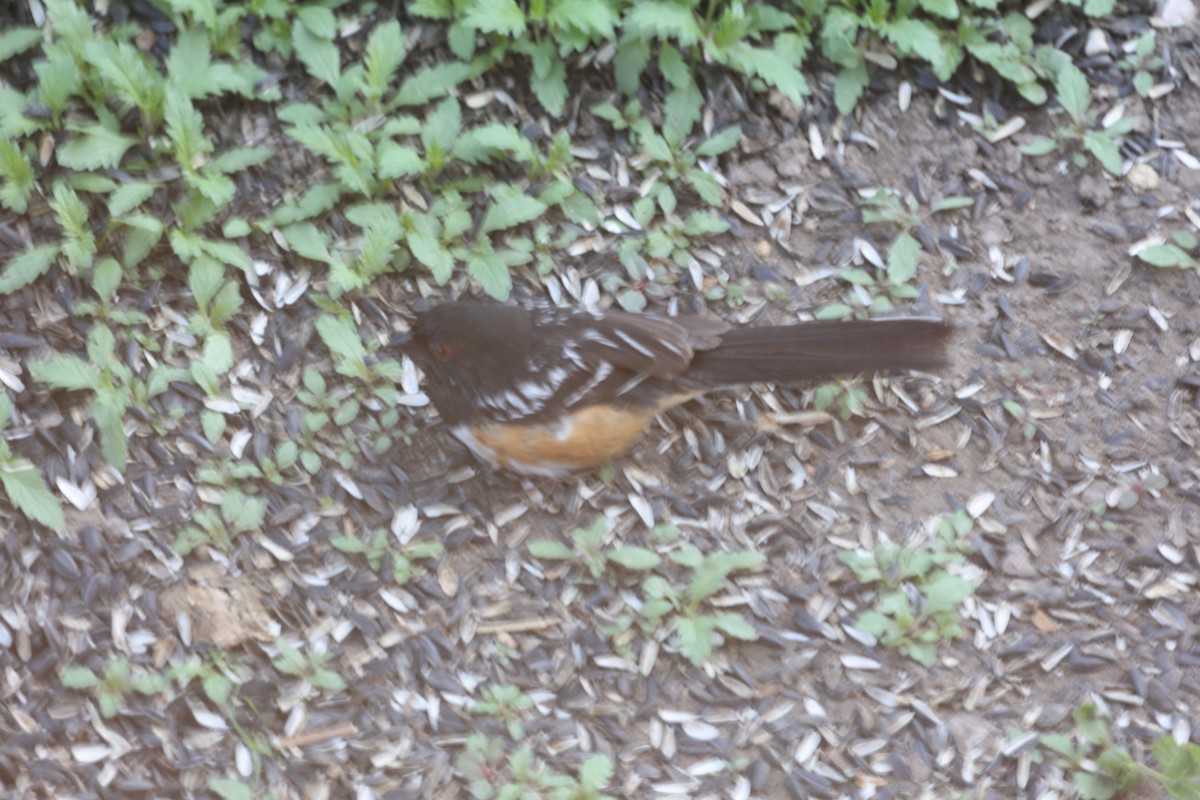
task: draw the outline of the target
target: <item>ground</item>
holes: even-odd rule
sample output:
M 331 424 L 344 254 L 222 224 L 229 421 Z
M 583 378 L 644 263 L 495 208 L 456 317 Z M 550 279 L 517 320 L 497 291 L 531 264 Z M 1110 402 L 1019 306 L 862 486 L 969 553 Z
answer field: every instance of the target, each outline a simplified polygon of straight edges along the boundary
M 1144 166 L 1136 183 L 1055 157 L 1022 157 L 1018 144 L 1059 124 L 1052 112 L 1027 108 L 1023 133 L 992 144 L 966 126 L 947 97 L 919 88 L 905 111 L 885 79 L 852 120 L 756 101 L 741 119 L 749 142 L 721 163 L 730 198 L 755 213 L 791 193 L 792 229 L 777 242 L 747 218 L 728 213 L 735 229 L 706 250 L 747 292 L 744 304 L 708 306 L 738 323 L 765 324 L 812 312 L 848 291 L 829 275 L 862 259 L 859 239 L 885 252 L 895 229 L 862 222 L 860 189 L 884 186 L 919 198 L 929 239 L 911 312 L 941 316 L 955 326 L 952 365 L 939 375 L 865 379 L 865 412 L 848 420 L 807 418 L 812 391 L 766 387 L 709 396 L 663 416 L 637 450 L 601 472 L 561 481 L 515 478 L 472 461 L 427 408 L 404 409 L 400 440 L 387 456 L 317 476 L 311 488 L 264 487 L 271 503 L 265 530 L 238 538 L 229 554 L 207 549 L 181 559 L 167 547 L 199 501 L 191 469 L 203 440 L 174 434 L 166 463 L 152 452 L 149 432 L 135 436 L 131 467 L 55 538 L 14 520 L 0 539 L 7 563 L 0 603 L 5 709 L 0 715 L 0 778 L 19 796 L 132 796 L 156 786 L 200 793 L 207 778 L 256 764 L 253 784 L 280 796 L 464 797 L 466 780 L 454 767 L 469 734 L 507 735 L 501 718 L 467 710 L 487 685 L 517 686 L 533 699 L 518 739 L 557 772 L 574 774 L 587 753 L 607 754 L 616 768 L 608 793 L 626 797 L 1062 797 L 1071 779 L 1028 734 L 1071 733 L 1078 708 L 1095 702 L 1138 763 L 1155 764 L 1148 747 L 1162 735 L 1200 737 L 1199 473 L 1193 447 L 1200 430 L 1200 278 L 1195 271 L 1151 268 L 1129 254 L 1147 236 L 1195 227 L 1200 175 L 1174 152 L 1193 153 L 1200 124 L 1200 89 L 1188 79 L 1150 107 L 1131 97 L 1097 99 L 1145 118 L 1125 160 Z M 753 548 L 767 556 L 763 567 L 733 574 L 713 605 L 745 614 L 758 640 L 726 640 L 703 667 L 690 665 L 668 633 L 604 632 L 645 599 L 636 579 L 594 579 L 581 567 L 531 557 L 530 541 L 562 538 L 604 516 L 613 542 L 647 542 L 650 527 L 671 522 L 704 553 Z M 877 597 L 836 556 L 880 541 L 929 542 L 938 519 L 965 508 L 973 519 L 959 573 L 976 587 L 963 606 L 963 637 L 941 641 L 928 667 L 853 628 Z M 101 719 L 89 694 L 63 691 L 56 675 L 71 662 L 102 668 L 113 653 L 130 654 L 138 668 L 159 669 L 189 653 L 214 654 L 237 681 L 236 728 L 198 692 L 175 690 L 167 705 L 133 699 L 115 719 Z M 248 325 L 238 329 L 238 354 L 273 401 L 240 423 L 257 438 L 286 435 L 301 366 L 330 364 L 316 337 L 276 371 L 279 354 L 251 342 Z M 330 546 L 331 539 L 380 526 L 446 547 L 405 585 Z M 77 350 L 82 345 L 52 288 L 42 286 L 2 299 L 7 325 Z M 276 636 L 327 652 L 348 688 L 326 694 L 270 668 Z M 364 331 L 381 339 L 401 323 L 416 286 L 410 274 L 381 279 L 375 302 L 393 322 L 362 314 Z M 62 443 L 79 410 L 46 402 L 40 422 Z M 279 336 L 300 336 L 313 312 L 306 301 L 278 313 Z M 611 250 L 564 263 L 586 280 L 614 268 Z M 52 451 L 50 470 L 69 477 L 84 440 Z M 976 202 L 955 214 L 928 215 L 930 201 L 960 194 Z M 681 286 L 671 292 L 687 305 L 698 296 Z M 490 774 L 508 776 L 505 757 L 496 758 Z M 827 153 L 813 156 L 811 125 Z

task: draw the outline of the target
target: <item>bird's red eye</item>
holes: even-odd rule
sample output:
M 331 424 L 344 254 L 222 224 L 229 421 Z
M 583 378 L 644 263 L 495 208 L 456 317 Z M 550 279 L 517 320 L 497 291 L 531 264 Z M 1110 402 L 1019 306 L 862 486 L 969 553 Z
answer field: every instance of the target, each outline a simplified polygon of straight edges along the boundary
M 432 348 L 433 355 L 440 360 L 446 360 L 450 358 L 453 353 L 452 348 L 446 344 L 435 344 Z

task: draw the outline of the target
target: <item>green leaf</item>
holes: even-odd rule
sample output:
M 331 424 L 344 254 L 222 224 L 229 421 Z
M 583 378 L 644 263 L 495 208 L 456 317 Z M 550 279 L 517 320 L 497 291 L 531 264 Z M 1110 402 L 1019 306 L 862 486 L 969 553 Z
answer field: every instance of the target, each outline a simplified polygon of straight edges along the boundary
M 475 0 L 470 6 L 464 18 L 464 23 L 470 27 L 485 33 L 494 33 L 506 36 L 519 37 L 525 32 L 526 26 L 525 14 L 514 0 Z
M 101 681 L 98 676 L 89 669 L 85 667 L 73 665 L 65 668 L 61 674 L 60 679 L 64 687 L 71 689 L 88 689 L 99 685 Z
M 540 217 L 547 209 L 546 204 L 522 192 L 518 189 L 501 185 L 493 191 L 492 202 L 487 211 L 481 229 L 481 233 L 489 233 L 498 230 L 504 230 Z
M 1167 244 L 1162 244 L 1145 247 L 1137 252 L 1137 257 L 1141 260 L 1154 266 L 1163 267 L 1193 267 L 1197 265 L 1197 260 L 1175 245 Z
M 254 790 L 247 786 L 236 778 L 228 777 L 211 777 L 206 785 L 211 793 L 216 795 L 223 800 L 254 800 Z
M 925 10 L 932 14 L 948 20 L 957 20 L 959 17 L 959 10 L 955 0 L 919 0 L 919 5 Z
M 0 35 L 0 63 L 7 61 L 14 56 L 36 47 L 43 40 L 43 32 L 37 27 L 15 27 Z
M 589 789 L 600 789 L 606 786 L 612 778 L 614 773 L 614 768 L 610 758 L 602 754 L 593 754 L 584 760 L 579 769 L 579 781 L 582 786 Z
M 696 168 L 687 170 L 686 177 L 687 181 L 702 199 L 711 206 L 719 206 L 722 202 L 722 191 L 720 185 L 712 175 L 700 169 Z
M 1060 103 L 1076 123 L 1082 123 L 1086 117 L 1086 112 L 1091 100 L 1090 89 L 1086 77 L 1082 71 L 1073 64 L 1067 63 L 1060 70 L 1054 80 L 1057 98 Z
M 332 259 L 327 246 L 327 235 L 311 223 L 305 222 L 287 226 L 282 229 L 284 239 L 294 252 L 305 258 L 326 263 L 331 263 Z
M 448 149 L 459 135 L 462 126 L 461 109 L 455 98 L 448 98 L 442 102 L 427 116 L 425 124 L 421 132 L 422 142 L 427 152 L 437 148 Z
M 627 569 L 642 571 L 653 569 L 661 563 L 661 557 L 652 550 L 642 547 L 629 545 L 615 547 L 606 553 L 606 559 Z
M 226 420 L 224 415 L 218 412 L 205 409 L 200 414 L 201 424 L 204 435 L 208 442 L 215 444 L 220 440 L 226 428 Z
M 635 313 L 643 311 L 647 304 L 647 299 L 643 293 L 634 289 L 630 289 L 620 293 L 617 297 L 617 301 L 621 308 L 628 312 Z
M 853 309 L 846 304 L 838 303 L 834 303 L 825 306 L 818 310 L 814 315 L 815 319 L 822 320 L 834 320 L 847 318 L 853 313 Z
M 13 459 L 5 463 L 0 461 L 0 481 L 11 505 L 29 518 L 57 532 L 62 532 L 65 526 L 65 520 L 61 504 L 46 486 L 42 473 L 35 465 L 22 459 Z
M 113 257 L 109 256 L 101 259 L 94 265 L 92 272 L 92 288 L 105 304 L 112 300 L 121 281 L 122 273 L 120 264 Z
M 963 578 L 940 571 L 932 579 L 922 584 L 921 589 L 927 600 L 925 614 L 934 614 L 945 611 L 954 611 L 966 597 L 972 593 L 974 588 L 971 582 Z
M 679 645 L 681 654 L 694 664 L 698 666 L 704 663 L 712 653 L 712 643 L 711 639 L 714 627 L 713 620 L 705 616 L 679 617 L 676 622 L 676 632 L 679 638 Z
M 0 273 L 0 294 L 9 294 L 31 283 L 49 270 L 59 252 L 59 246 L 48 244 L 33 247 L 12 258 Z
M 724 129 L 700 145 L 696 150 L 697 155 L 701 157 L 715 156 L 726 152 L 733 148 L 739 140 L 741 135 L 741 126 L 735 124 Z
M 451 0 L 417 0 L 409 5 L 409 11 L 416 16 L 432 19 L 446 20 L 452 18 L 454 7 Z
M 704 35 L 693 12 L 686 6 L 663 0 L 643 0 L 629 7 L 626 13 L 624 23 L 624 34 L 632 38 L 643 39 L 675 40 L 685 48 L 698 44 Z
M 420 105 L 446 94 L 470 75 L 469 65 L 457 62 L 439 64 L 419 70 L 402 83 L 399 91 L 389 107 L 396 107 Z
M 439 285 L 444 285 L 451 277 L 454 265 L 454 259 L 452 255 L 434 235 L 421 231 L 411 231 L 405 239 L 413 255 L 419 262 L 429 268 L 435 281 Z
M 34 172 L 31 163 L 18 148 L 15 143 L 3 138 L 0 133 L 0 204 L 19 214 L 26 212 L 28 198 L 33 190 L 35 182 Z M 0 111 L 0 117 L 4 112 Z
M 852 112 L 863 93 L 869 84 L 869 76 L 865 59 L 859 58 L 853 65 L 845 67 L 839 71 L 835 79 L 834 92 L 835 105 L 840 114 L 848 115 Z
M 558 117 L 562 114 L 568 95 L 566 80 L 566 68 L 564 62 L 558 58 L 550 44 L 546 43 L 548 53 L 545 61 L 540 70 L 536 60 L 534 72 L 530 77 L 530 87 L 541 105 L 551 116 Z
M 959 62 L 942 41 L 939 31 L 930 21 L 909 18 L 895 21 L 886 27 L 884 35 L 904 53 L 912 52 L 924 59 L 929 63 L 939 80 L 948 81 Z
M 94 389 L 99 383 L 99 376 L 95 368 L 78 357 L 61 354 L 54 354 L 46 359 L 29 362 L 28 366 L 34 379 L 55 388 L 71 390 Z
M 223 265 L 214 259 L 207 257 L 199 257 L 189 266 L 188 279 L 189 288 L 201 313 L 207 315 L 210 303 L 225 280 L 225 269 Z
M 725 612 L 715 616 L 714 621 L 717 629 L 729 636 L 744 641 L 754 641 L 759 637 L 756 630 L 745 618 L 742 614 L 734 612 Z
M 630 97 L 636 96 L 640 81 L 651 56 L 651 45 L 650 40 L 624 37 L 618 46 L 613 60 L 614 76 L 622 93 Z
M 110 194 L 108 200 L 108 212 L 113 217 L 121 217 L 139 206 L 153 195 L 159 185 L 153 183 L 136 181 L 122 184 Z
M 1049 154 L 1057 149 L 1057 143 L 1054 139 L 1047 137 L 1038 137 L 1021 146 L 1020 150 L 1023 154 L 1033 156 L 1040 156 Z
M 217 332 L 209 335 L 205 342 L 202 357 L 205 364 L 217 375 L 223 374 L 233 367 L 234 357 L 232 343 L 228 335 L 222 332 Z
M 1119 177 L 1121 173 L 1121 156 L 1117 144 L 1112 137 L 1105 132 L 1090 132 L 1084 135 L 1083 145 L 1086 150 L 1092 153 L 1105 169 L 1111 174 Z
M 615 38 L 615 26 L 619 19 L 608 3 L 591 0 L 559 0 L 551 6 L 547 19 L 551 26 L 561 28 L 573 28 L 585 34 L 592 40 L 611 40 Z
M 919 242 L 910 234 L 902 231 L 897 237 L 888 250 L 887 261 L 887 274 L 889 282 L 894 285 L 904 285 L 915 276 L 917 269 L 917 264 L 921 249 Z
M 308 74 L 332 87 L 336 87 L 340 77 L 340 63 L 338 50 L 332 39 L 332 31 L 328 37 L 315 35 L 307 25 L 297 25 L 292 27 L 292 34 L 295 41 L 295 56 L 304 66 Z M 323 11 L 332 16 L 332 12 L 327 9 L 311 6 L 302 7 L 302 11 Z M 307 15 L 300 12 L 297 16 L 302 19 Z
M 494 253 L 481 253 L 473 256 L 467 266 L 468 274 L 477 281 L 489 296 L 502 301 L 507 300 L 512 289 L 511 277 L 508 266 L 501 257 Z
M 235 532 L 242 533 L 260 528 L 264 521 L 267 508 L 266 498 L 246 496 L 239 491 L 231 490 L 226 492 L 221 503 L 221 515 Z
M 209 168 L 219 173 L 235 173 L 240 172 L 250 167 L 265 164 L 274 154 L 273 148 L 262 146 L 264 147 L 249 147 L 235 148 L 222 153 L 210 162 Z
M 569 560 L 575 557 L 574 551 L 563 542 L 552 540 L 534 540 L 528 544 L 527 548 L 531 555 L 537 558 L 547 560 Z
M 340 359 L 363 360 L 366 355 L 366 350 L 357 331 L 353 325 L 341 318 L 327 314 L 323 314 L 316 320 L 316 327 L 322 340 L 330 351 Z
M 346 687 L 346 683 L 342 677 L 333 671 L 325 669 L 319 669 L 308 676 L 309 681 L 314 687 L 335 693 L 343 691 Z
M 379 149 L 377 158 L 378 168 L 378 177 L 385 179 L 394 179 L 402 176 L 420 174 L 424 168 L 424 163 L 420 156 L 414 149 L 399 145 L 394 142 L 389 141 L 383 143 Z
M 369 98 L 376 99 L 382 96 L 391 83 L 393 75 L 405 58 L 405 45 L 399 23 L 393 19 L 375 28 L 368 43 L 364 60 L 365 95 Z
M 61 247 L 61 252 L 74 265 L 85 268 L 90 266 L 96 250 L 95 236 L 91 229 L 87 207 L 70 186 L 61 182 L 54 185 L 53 197 L 49 202 L 66 237 Z

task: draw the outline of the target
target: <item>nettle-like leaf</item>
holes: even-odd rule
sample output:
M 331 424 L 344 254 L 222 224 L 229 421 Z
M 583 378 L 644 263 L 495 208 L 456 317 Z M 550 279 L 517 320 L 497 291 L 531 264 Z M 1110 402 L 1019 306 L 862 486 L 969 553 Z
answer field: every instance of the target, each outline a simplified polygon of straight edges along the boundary
M 359 365 L 364 362 L 366 355 L 366 350 L 358 333 L 354 326 L 344 319 L 323 313 L 317 320 L 316 327 L 318 332 L 326 346 L 335 356 L 339 363 L 349 361 Z
M 49 202 L 66 237 L 61 247 L 61 252 L 76 266 L 84 268 L 89 267 L 96 252 L 96 242 L 90 226 L 87 207 L 74 191 L 64 181 L 54 185 L 53 197 Z
M 0 64 L 15 56 L 32 49 L 42 42 L 43 35 L 41 30 L 35 27 L 15 27 L 0 35 Z
M 65 526 L 65 519 L 61 503 L 47 487 L 41 471 L 29 461 L 12 457 L 5 442 L 0 439 L 0 483 L 11 505 L 29 518 L 57 532 L 61 532 Z
M 1074 122 L 1079 124 L 1085 121 L 1087 109 L 1090 104 L 1091 98 L 1090 87 L 1084 74 L 1078 67 L 1068 63 L 1057 74 L 1054 81 L 1057 98 Z
M 0 273 L 0 294 L 9 294 L 31 283 L 49 270 L 60 251 L 59 245 L 49 244 L 33 247 L 12 258 Z
M 485 215 L 481 229 L 481 233 L 489 233 L 494 231 L 507 229 L 539 218 L 547 209 L 546 204 L 535 198 L 526 194 L 516 187 L 500 185 L 493 190 L 491 203 Z
M 526 19 L 524 11 L 514 0 L 474 0 L 463 19 L 466 25 L 482 32 L 514 37 L 520 37 L 526 31 Z
M 363 95 L 369 100 L 379 100 L 389 87 L 393 76 L 405 57 L 405 44 L 399 23 L 392 20 L 376 27 L 368 42 L 364 62 L 364 76 Z
M 468 274 L 478 282 L 488 295 L 498 300 L 507 300 L 512 290 L 512 282 L 508 264 L 504 260 L 499 254 L 489 251 L 484 251 L 473 254 L 467 265 Z
M 664 0 L 652 0 L 633 4 L 626 12 L 624 22 L 624 31 L 627 36 L 642 39 L 673 39 L 685 47 L 698 44 L 703 37 L 703 33 L 692 11 L 685 6 Z
M 100 123 L 70 127 L 73 136 L 56 151 L 56 158 L 60 164 L 71 169 L 90 170 L 104 168 L 115 169 L 128 149 L 137 143 L 137 139 L 111 130 Z
M 471 71 L 469 65 L 457 62 L 449 62 L 435 65 L 419 70 L 401 84 L 400 89 L 392 102 L 388 104 L 389 111 L 401 107 L 421 105 L 431 100 L 445 95 L 461 82 L 469 77 Z
M 151 67 L 145 56 L 128 42 L 115 43 L 110 41 L 96 39 L 86 43 L 83 49 L 84 58 L 93 66 L 118 97 L 131 104 L 139 110 L 152 129 L 156 127 L 159 111 L 162 107 L 166 82 L 158 71 Z
M 0 137 L 0 204 L 19 214 L 23 214 L 27 206 L 27 201 L 34 187 L 34 172 L 31 164 L 13 141 Z
M 295 54 L 310 75 L 332 87 L 336 87 L 341 77 L 340 60 L 337 47 L 333 40 L 336 35 L 336 20 L 331 10 L 318 6 L 304 6 L 297 13 L 297 20 L 300 24 L 293 25 L 292 32 L 295 42 Z

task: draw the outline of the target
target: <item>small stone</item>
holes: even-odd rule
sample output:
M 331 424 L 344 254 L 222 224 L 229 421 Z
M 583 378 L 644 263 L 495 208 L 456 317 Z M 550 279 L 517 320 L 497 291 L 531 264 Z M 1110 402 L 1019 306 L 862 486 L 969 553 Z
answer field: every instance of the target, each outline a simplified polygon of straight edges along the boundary
M 1103 207 L 1111 200 L 1113 193 L 1107 181 L 1103 176 L 1094 174 L 1085 174 L 1079 182 L 1078 193 L 1084 203 L 1096 207 Z
M 1103 31 L 1097 28 L 1091 28 L 1088 33 L 1085 45 L 1085 53 L 1090 57 L 1107 54 L 1110 52 L 1107 37 Z
M 1140 163 L 1133 166 L 1126 177 L 1130 186 L 1140 192 L 1152 191 L 1158 187 L 1159 183 L 1159 175 L 1149 164 Z

